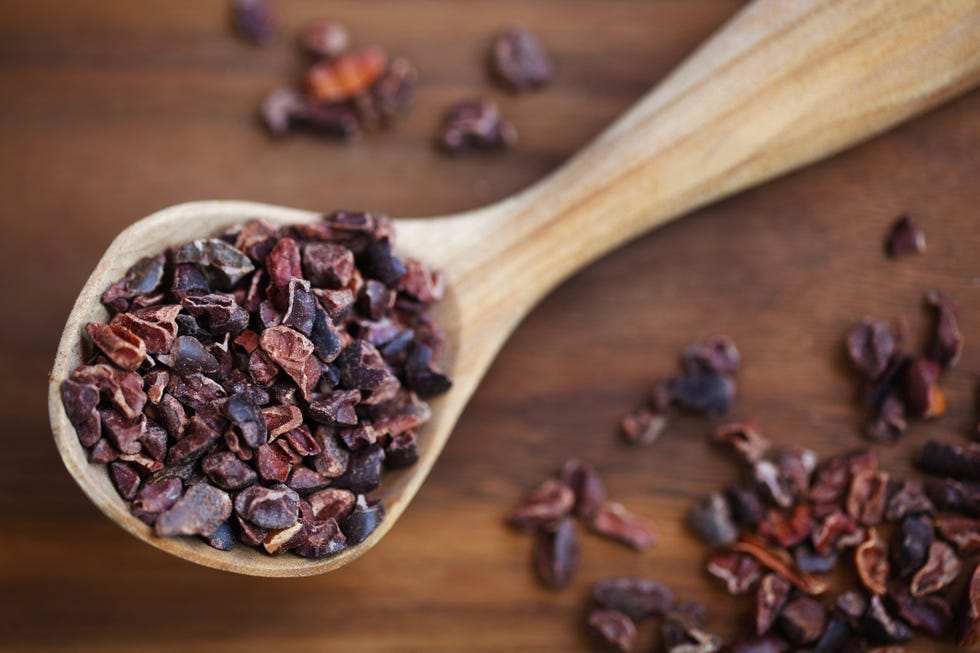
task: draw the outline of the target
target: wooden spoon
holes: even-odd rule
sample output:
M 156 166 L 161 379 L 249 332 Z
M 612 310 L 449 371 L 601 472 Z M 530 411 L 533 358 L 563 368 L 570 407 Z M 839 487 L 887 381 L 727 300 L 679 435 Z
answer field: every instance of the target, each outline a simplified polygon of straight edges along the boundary
M 326 560 L 312 561 L 289 555 L 271 557 L 244 546 L 222 553 L 193 538 L 158 538 L 130 512 L 109 481 L 105 466 L 89 464 L 63 409 L 57 388 L 81 360 L 83 324 L 107 319 L 98 296 L 138 258 L 259 216 L 280 223 L 318 220 L 318 213 L 238 201 L 195 202 L 166 209 L 133 224 L 114 240 L 83 289 L 65 327 L 49 382 L 49 411 L 55 439 L 66 467 L 99 508 L 132 534 L 165 551 L 217 569 L 264 576 L 303 576 L 338 569 L 369 550 L 395 525 L 437 459 L 467 401 L 508 335 L 537 301 L 572 273 L 623 243 L 682 214 L 857 143 L 971 88 L 980 81 L 980 5 L 972 0 L 903 0 L 899 2 L 859 0 L 759 0 L 742 10 L 671 75 L 595 141 L 555 173 L 521 193 L 488 207 L 454 216 L 396 222 L 396 247 L 402 254 L 417 257 L 446 272 L 450 291 L 433 312 L 447 331 L 449 346 L 444 365 L 456 382 L 448 394 L 433 402 L 433 419 L 421 432 L 420 459 L 415 468 L 387 475 L 380 491 L 388 508 L 387 520 L 364 542 Z

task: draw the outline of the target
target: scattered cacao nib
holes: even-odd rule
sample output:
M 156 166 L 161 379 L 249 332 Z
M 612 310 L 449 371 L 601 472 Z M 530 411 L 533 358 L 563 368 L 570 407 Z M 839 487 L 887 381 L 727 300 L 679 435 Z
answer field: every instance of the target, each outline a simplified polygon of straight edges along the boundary
M 632 513 L 619 503 L 606 501 L 597 511 L 590 520 L 590 527 L 593 532 L 621 542 L 637 550 L 643 550 L 649 548 L 654 542 L 657 536 L 655 531 L 649 524 Z
M 940 368 L 938 364 L 931 360 L 923 357 L 917 357 L 906 367 L 903 379 L 906 406 L 910 416 L 920 418 L 933 418 L 941 416 L 946 410 L 946 400 L 944 392 L 938 386 Z
M 733 543 L 738 537 L 738 530 L 733 520 L 728 502 L 723 494 L 719 492 L 713 492 L 687 511 L 687 522 L 691 529 L 709 546 L 723 546 Z
M 722 425 L 715 430 L 713 436 L 715 441 L 730 445 L 744 461 L 750 464 L 754 464 L 764 458 L 771 448 L 771 442 L 760 433 L 756 424 L 749 422 L 738 422 Z
M 842 615 L 852 623 L 854 623 L 866 613 L 868 608 L 868 600 L 862 592 L 851 589 L 840 594 L 835 598 L 834 605 L 836 612 Z
M 962 569 L 962 564 L 952 547 L 942 541 L 936 540 L 929 547 L 926 561 L 913 577 L 910 586 L 910 592 L 913 597 L 921 597 L 938 592 L 951 584 L 958 576 Z
M 895 339 L 891 329 L 886 323 L 866 317 L 849 330 L 846 337 L 847 352 L 853 365 L 868 378 L 873 379 L 881 376 L 888 366 L 895 348 Z
M 959 619 L 957 639 L 957 644 L 961 647 L 970 647 L 980 643 L 980 565 L 975 566 L 965 590 L 959 612 Z
M 308 71 L 306 77 L 306 94 L 312 100 L 323 103 L 338 102 L 349 100 L 367 91 L 384 73 L 388 64 L 388 55 L 380 47 L 366 47 L 345 54 L 333 59 L 316 63 Z
M 312 56 L 323 59 L 330 59 L 338 57 L 347 51 L 351 43 L 351 37 L 346 27 L 340 23 L 329 21 L 319 21 L 306 27 L 300 36 L 299 40 L 303 49 Z
M 622 423 L 622 431 L 625 437 L 630 443 L 641 446 L 646 446 L 653 443 L 660 436 L 667 424 L 667 415 L 654 411 L 648 407 L 642 406 L 624 417 Z
M 953 618 L 952 606 L 944 598 L 937 596 L 927 596 L 918 598 L 911 596 L 905 588 L 899 587 L 887 595 L 886 599 L 889 606 L 897 615 L 913 627 L 924 631 L 938 639 L 945 638 L 951 629 Z
M 573 490 L 574 498 L 574 512 L 577 517 L 588 520 L 594 516 L 605 502 L 606 496 L 605 488 L 593 465 L 574 459 L 570 459 L 563 464 L 559 474 L 560 480 Z
M 232 507 L 230 498 L 225 492 L 206 484 L 202 483 L 191 486 L 176 503 L 156 518 L 155 531 L 158 536 L 189 535 L 198 535 L 209 537 L 226 521 L 231 514 Z
M 827 621 L 827 612 L 821 604 L 813 599 L 806 596 L 801 596 L 789 601 L 779 614 L 778 621 L 780 629 L 791 643 L 797 646 L 816 641 L 824 632 Z
M 868 534 L 868 539 L 857 547 L 855 553 L 855 566 L 862 584 L 871 592 L 876 595 L 883 595 L 887 589 L 886 583 L 888 578 L 889 572 L 888 546 L 872 527 Z
M 860 528 L 855 521 L 836 506 L 833 511 L 829 514 L 818 524 L 814 528 L 811 534 L 811 540 L 815 553 L 822 555 L 837 551 L 845 547 L 843 540 L 850 537 L 858 537 L 862 535 Z M 859 537 L 862 542 L 864 537 Z
M 789 548 L 804 542 L 810 535 L 813 528 L 813 520 L 809 506 L 802 504 L 797 504 L 788 512 L 776 509 L 771 509 L 767 512 L 766 517 L 759 525 L 758 534 L 770 540 L 775 544 L 784 548 Z
M 912 633 L 905 623 L 889 614 L 886 610 L 881 596 L 873 595 L 870 600 L 868 610 L 861 619 L 861 631 L 872 645 L 888 645 L 905 643 L 912 638 Z
M 277 22 L 268 0 L 232 0 L 232 15 L 234 26 L 238 34 L 245 40 L 258 44 L 264 44 L 271 40 L 275 34 L 277 27 Z
M 908 255 L 923 253 L 926 248 L 925 234 L 919 225 L 910 218 L 906 213 L 896 218 L 887 232 L 885 240 L 885 252 L 889 258 L 898 259 Z
M 637 577 L 603 578 L 592 585 L 592 597 L 599 606 L 621 612 L 634 621 L 642 621 L 652 617 L 663 615 L 674 603 L 674 595 L 670 588 L 654 580 Z
M 881 403 L 874 415 L 866 422 L 863 432 L 866 437 L 873 441 L 889 444 L 895 444 L 905 433 L 907 428 L 906 411 L 904 402 L 893 394 L 889 394 Z
M 521 506 L 514 510 L 510 517 L 510 523 L 520 530 L 526 532 L 533 532 L 556 524 L 571 512 L 575 504 L 575 493 L 567 483 L 552 479 L 548 479 L 525 499 Z
M 731 653 L 785 653 L 790 649 L 790 645 L 780 637 L 773 634 L 768 635 L 747 637 L 738 639 L 728 644 L 725 650 Z
M 757 635 L 764 635 L 772 627 L 787 601 L 790 595 L 792 587 L 788 581 L 777 574 L 767 572 L 760 581 L 756 593 L 756 599 L 755 622 Z
M 957 364 L 962 354 L 964 343 L 964 338 L 959 326 L 958 313 L 957 307 L 948 296 L 938 290 L 930 290 L 926 296 L 926 303 L 936 311 L 936 324 L 928 354 L 929 358 L 939 364 L 942 369 L 949 369 Z
M 553 527 L 539 530 L 536 537 L 533 556 L 535 569 L 539 578 L 545 585 L 555 589 L 560 589 L 569 585 L 578 567 L 580 559 L 580 548 L 574 522 L 571 518 L 564 518 Z
M 353 511 L 354 496 L 378 488 L 387 456 L 387 467 L 409 466 L 417 460 L 419 429 L 432 415 L 428 407 L 407 385 L 412 378 L 426 394 L 438 394 L 451 383 L 434 365 L 442 338 L 438 327 L 423 311 L 442 295 L 440 275 L 414 260 L 407 267 L 392 251 L 393 230 L 387 217 L 367 213 L 335 212 L 316 222 L 277 228 L 262 219 L 175 247 L 168 254 L 140 260 L 104 294 L 111 322 L 87 326 L 102 353 L 61 382 L 62 403 L 92 463 L 111 463 L 110 477 L 136 517 L 154 526 L 158 535 L 196 535 L 222 551 L 230 546 L 229 534 L 276 555 L 290 550 L 303 557 L 328 556 L 365 538 L 383 519 L 383 506 L 372 501 Z M 370 340 L 386 329 L 391 334 L 377 343 L 404 333 L 401 357 L 385 358 Z M 350 501 L 317 499 L 318 512 L 300 500 L 298 492 L 313 497 L 325 487 Z M 358 303 L 353 300 L 366 287 L 380 300 Z M 326 302 L 322 293 L 347 293 L 350 299 Z M 225 506 L 234 506 L 235 520 L 229 524 Z M 410 266 L 413 279 L 401 280 Z
M 924 472 L 935 475 L 970 481 L 980 481 L 980 443 L 971 443 L 962 445 L 941 442 L 936 440 L 929 440 L 923 446 L 917 459 L 917 465 Z
M 474 150 L 509 149 L 517 144 L 517 132 L 512 123 L 503 118 L 496 103 L 485 99 L 470 99 L 456 103 L 448 112 L 444 120 L 439 140 L 440 148 L 451 153 L 461 153 Z
M 633 650 L 635 646 L 635 640 L 637 633 L 635 625 L 627 615 L 612 609 L 596 609 L 590 613 L 588 623 L 591 629 L 608 644 L 625 653 Z
M 735 595 L 745 594 L 753 589 L 763 573 L 763 569 L 753 556 L 735 551 L 727 550 L 721 550 L 709 555 L 706 568 L 709 574 L 718 578 L 724 582 L 729 593 Z
M 549 57 L 534 33 L 523 27 L 508 27 L 497 34 L 492 43 L 490 60 L 492 71 L 496 79 L 509 89 L 516 92 L 538 89 L 548 84 L 553 76 L 553 67 Z
M 890 552 L 891 559 L 896 575 L 900 578 L 907 578 L 921 568 L 925 562 L 930 548 L 934 540 L 934 528 L 927 515 L 909 515 L 903 519 L 895 533 Z

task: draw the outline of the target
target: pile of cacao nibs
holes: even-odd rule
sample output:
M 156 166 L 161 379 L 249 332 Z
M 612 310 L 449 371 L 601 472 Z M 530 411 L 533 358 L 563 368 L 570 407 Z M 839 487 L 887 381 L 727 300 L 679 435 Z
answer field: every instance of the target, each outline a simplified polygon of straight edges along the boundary
M 688 512 L 689 526 L 714 549 L 707 561 L 707 572 L 720 580 L 732 595 L 754 594 L 754 632 L 728 645 L 732 652 L 808 650 L 824 652 L 865 650 L 865 646 L 897 645 L 912 639 L 913 628 L 939 639 L 955 639 L 962 647 L 980 642 L 980 519 L 980 445 L 958 445 L 928 441 L 921 451 L 916 464 L 934 479 L 896 479 L 879 466 L 873 450 L 864 449 L 834 456 L 819 463 L 814 452 L 796 449 L 778 452 L 751 425 L 735 424 L 720 427 L 716 438 L 731 445 L 746 469 L 745 480 L 710 495 Z M 821 577 L 837 569 L 843 562 L 855 572 L 859 585 L 827 597 L 831 585 Z
M 878 442 L 895 443 L 904 435 L 910 418 L 929 419 L 941 416 L 946 410 L 946 397 L 939 384 L 941 373 L 956 365 L 962 354 L 964 339 L 959 323 L 957 309 L 951 298 L 933 289 L 926 294 L 926 304 L 935 313 L 935 324 L 930 343 L 925 352 L 917 354 L 906 351 L 904 347 L 909 338 L 905 321 L 900 319 L 894 329 L 885 322 L 867 317 L 850 329 L 846 337 L 846 350 L 853 366 L 861 375 L 863 382 L 863 402 L 870 414 L 864 428 L 865 437 Z
M 64 407 L 91 462 L 108 464 L 109 477 L 136 517 L 151 525 L 158 536 L 199 536 L 215 548 L 230 549 L 237 540 L 273 554 L 288 551 L 311 559 L 331 555 L 364 540 L 384 518 L 384 504 L 365 496 L 381 484 L 383 468 L 409 467 L 418 459 L 417 430 L 431 415 L 424 398 L 444 393 L 452 383 L 436 366 L 444 342 L 440 328 L 424 311 L 444 293 L 444 279 L 418 261 L 394 256 L 392 224 L 384 215 L 337 211 L 317 222 L 277 228 L 260 219 L 138 261 L 101 296 L 111 321 L 86 324 L 91 354 L 60 386 Z
M 580 548 L 574 518 L 582 519 L 593 533 L 618 541 L 640 551 L 650 547 L 657 537 L 654 529 L 619 503 L 607 500 L 605 486 L 592 465 L 571 458 L 563 464 L 557 478 L 547 479 L 526 498 L 510 515 L 509 522 L 518 530 L 535 535 L 533 557 L 534 568 L 540 580 L 547 586 L 558 589 L 566 587 L 571 581 L 580 563 Z
M 271 134 L 282 137 L 292 132 L 304 131 L 330 137 L 349 140 L 367 130 L 388 128 L 411 108 L 418 79 L 418 71 L 406 58 L 389 56 L 385 50 L 377 46 L 353 48 L 349 32 L 341 23 L 322 21 L 309 26 L 299 35 L 299 47 L 311 61 L 301 88 L 281 87 L 271 92 L 261 104 L 260 117 Z M 247 39 L 260 43 L 268 41 L 274 32 L 275 21 L 269 6 L 261 0 L 238 0 L 232 5 L 237 30 Z

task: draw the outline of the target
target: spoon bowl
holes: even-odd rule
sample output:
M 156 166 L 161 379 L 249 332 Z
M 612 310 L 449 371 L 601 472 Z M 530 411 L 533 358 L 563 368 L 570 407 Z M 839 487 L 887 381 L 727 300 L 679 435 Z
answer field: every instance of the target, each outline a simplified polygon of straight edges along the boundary
M 130 226 L 113 241 L 82 290 L 67 321 L 49 378 L 49 413 L 55 441 L 67 469 L 98 507 L 130 533 L 169 553 L 213 568 L 261 576 L 305 576 L 337 569 L 374 547 L 397 522 L 435 463 L 469 397 L 514 327 L 545 294 L 586 264 L 652 228 L 709 203 L 844 149 L 975 86 L 980 80 L 980 4 L 915 0 L 898 3 L 871 3 L 860 0 L 758 0 L 742 10 L 671 75 L 597 139 L 552 175 L 513 197 L 481 209 L 447 217 L 395 221 L 395 248 L 399 254 L 419 258 L 447 275 L 448 295 L 431 309 L 447 336 L 447 351 L 441 364 L 454 381 L 451 391 L 431 402 L 432 418 L 419 432 L 419 462 L 410 469 L 386 473 L 382 486 L 372 495 L 385 499 L 387 518 L 365 541 L 325 560 L 309 560 L 290 555 L 272 557 L 246 546 L 221 552 L 194 538 L 160 538 L 132 514 L 111 483 L 105 465 L 90 465 L 60 402 L 59 385 L 82 360 L 84 324 L 105 321 L 108 315 L 98 300 L 103 290 L 140 258 L 257 217 L 281 224 L 316 221 L 319 213 L 241 201 L 192 202 L 165 209 Z

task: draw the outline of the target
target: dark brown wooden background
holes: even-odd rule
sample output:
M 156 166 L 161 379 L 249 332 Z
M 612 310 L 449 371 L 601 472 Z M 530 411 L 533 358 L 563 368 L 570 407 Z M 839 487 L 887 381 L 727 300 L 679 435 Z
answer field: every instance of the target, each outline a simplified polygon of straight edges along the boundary
M 691 339 L 724 332 L 735 338 L 745 356 L 735 414 L 756 417 L 773 440 L 829 452 L 860 444 L 854 382 L 841 358 L 841 334 L 856 317 L 907 315 L 919 334 L 926 323 L 920 300 L 929 287 L 945 289 L 959 301 L 968 344 L 962 363 L 946 378 L 950 412 L 938 422 L 915 425 L 901 447 L 879 449 L 891 470 L 903 471 L 914 448 L 930 435 L 961 440 L 974 423 L 980 353 L 980 185 L 980 95 L 976 91 L 867 145 L 697 213 L 635 242 L 585 270 L 546 299 L 514 334 L 468 407 L 441 461 L 396 529 L 369 555 L 341 571 L 313 579 L 271 580 L 228 575 L 186 563 L 139 543 L 98 513 L 64 471 L 51 441 L 45 409 L 45 377 L 73 297 L 113 236 L 131 221 L 170 204 L 205 198 L 241 198 L 315 209 L 364 207 L 406 217 L 459 211 L 505 196 L 554 169 L 672 68 L 740 5 L 732 0 L 637 1 L 617 0 L 396 0 L 278 1 L 284 30 L 278 43 L 260 50 L 229 36 L 225 0 L 168 2 L 4 0 L 0 2 L 0 328 L 2 443 L 0 458 L 0 647 L 20 651 L 572 651 L 590 647 L 582 623 L 588 585 L 603 574 L 641 573 L 671 582 L 681 597 L 709 602 L 712 627 L 729 634 L 749 606 L 726 596 L 700 569 L 704 550 L 683 528 L 681 515 L 694 499 L 735 477 L 735 465 L 706 442 L 709 421 L 686 417 L 649 450 L 630 449 L 616 438 L 617 420 L 642 398 L 651 380 L 673 371 L 678 350 Z M 253 123 L 257 99 L 300 69 L 291 37 L 297 27 L 319 16 L 345 21 L 360 43 L 380 43 L 414 61 L 423 73 L 416 109 L 397 129 L 348 146 L 304 138 L 272 143 Z M 596 463 L 615 498 L 658 523 L 663 538 L 644 555 L 587 536 L 582 571 L 571 588 L 558 594 L 539 588 L 528 570 L 530 540 L 501 526 L 506 509 L 570 455 Z M 474 93 L 496 97 L 521 131 L 521 145 L 511 153 L 450 160 L 429 147 L 446 104 Z M 548 92 L 514 99 L 489 86 L 482 65 L 489 36 L 507 22 L 536 27 L 556 60 L 559 76 Z M 881 233 L 904 210 L 920 219 L 928 234 L 928 254 L 895 263 L 881 256 Z M 924 641 L 908 650 L 938 650 Z M 643 627 L 644 651 L 653 636 Z

